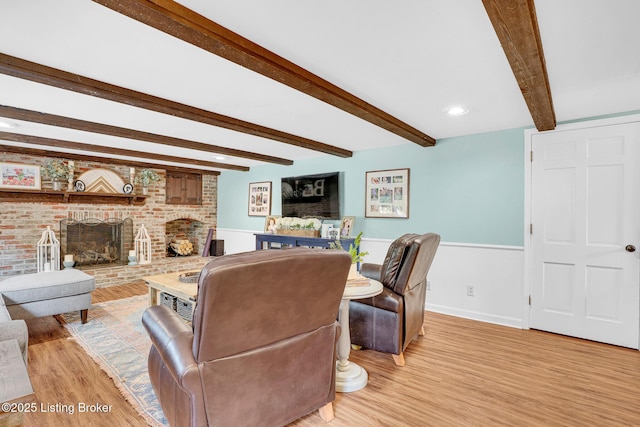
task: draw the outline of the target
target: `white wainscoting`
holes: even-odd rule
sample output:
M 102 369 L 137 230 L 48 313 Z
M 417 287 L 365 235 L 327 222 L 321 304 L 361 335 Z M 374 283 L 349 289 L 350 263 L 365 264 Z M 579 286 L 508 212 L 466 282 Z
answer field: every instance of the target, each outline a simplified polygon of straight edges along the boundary
M 427 292 L 426 309 L 436 312 L 519 328 L 523 328 L 524 280 L 524 252 L 522 247 L 516 247 L 469 245 L 442 242 L 439 248 L 428 276 L 431 290 Z M 474 285 L 474 297 L 467 296 L 467 285 Z
M 441 242 L 428 277 L 430 289 L 427 293 L 426 309 L 435 312 L 518 328 L 523 328 L 523 306 L 526 299 L 524 288 L 524 252 L 523 247 L 482 245 Z M 218 228 L 216 238 L 225 240 L 225 253 L 229 254 L 255 250 L 255 233 L 260 231 L 225 229 Z M 363 238 L 360 250 L 369 252 L 365 262 L 381 263 L 392 240 Z M 467 296 L 467 285 L 474 285 L 474 297 Z
M 262 231 L 239 230 L 235 229 L 224 229 L 218 228 L 216 231 L 216 239 L 224 240 L 225 254 L 232 254 L 255 250 L 255 238 L 254 233 L 261 233 Z

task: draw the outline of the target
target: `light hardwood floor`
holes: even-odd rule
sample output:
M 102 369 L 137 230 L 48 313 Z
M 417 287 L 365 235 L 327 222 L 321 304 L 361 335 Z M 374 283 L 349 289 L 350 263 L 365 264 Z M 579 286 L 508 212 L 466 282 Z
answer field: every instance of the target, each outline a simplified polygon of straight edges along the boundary
M 425 325 L 426 335 L 413 342 L 405 353 L 406 367 L 396 367 L 389 355 L 366 350 L 351 352 L 351 358 L 369 371 L 369 385 L 356 393 L 338 393 L 334 404 L 335 418 L 329 425 L 334 427 L 371 426 L 611 426 L 640 425 L 640 352 L 632 350 L 535 331 L 525 331 L 427 312 Z M 79 402 L 112 405 L 111 413 L 73 413 L 39 411 L 25 416 L 24 426 L 145 426 L 145 422 L 125 400 L 108 377 L 79 347 L 53 316 L 29 321 L 29 369 L 38 403 L 75 405 Z M 146 286 L 140 282 L 131 285 L 95 290 L 93 303 L 145 293 Z M 291 425 L 300 427 L 326 425 L 316 411 Z

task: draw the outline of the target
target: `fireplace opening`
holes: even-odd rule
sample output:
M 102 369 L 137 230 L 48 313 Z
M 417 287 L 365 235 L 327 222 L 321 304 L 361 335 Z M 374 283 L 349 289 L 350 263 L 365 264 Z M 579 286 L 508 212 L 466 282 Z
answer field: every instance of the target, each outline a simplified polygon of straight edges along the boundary
M 204 231 L 204 225 L 201 221 L 185 218 L 168 221 L 165 226 L 166 234 L 166 244 L 167 250 L 166 255 L 169 257 L 182 256 L 199 255 L 200 247 L 201 236 Z
M 61 221 L 61 237 L 60 241 L 61 249 L 61 256 L 64 260 L 64 255 L 73 254 L 76 268 L 89 267 L 93 268 L 100 267 L 109 267 L 119 265 L 126 265 L 128 261 L 128 251 L 134 249 L 133 230 L 133 222 L 131 218 L 121 219 L 111 219 L 104 221 L 92 218 L 79 220 L 65 219 Z

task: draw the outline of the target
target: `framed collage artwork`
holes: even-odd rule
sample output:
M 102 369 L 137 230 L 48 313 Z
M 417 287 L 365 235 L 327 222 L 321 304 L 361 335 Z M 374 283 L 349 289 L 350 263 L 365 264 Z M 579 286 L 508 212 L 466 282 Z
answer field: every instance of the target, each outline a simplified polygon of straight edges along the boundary
M 271 212 L 271 192 L 272 184 L 271 181 L 265 182 L 249 183 L 248 216 L 268 216 Z
M 365 211 L 365 217 L 378 218 L 409 218 L 409 169 L 403 169 L 372 171 L 366 172 Z

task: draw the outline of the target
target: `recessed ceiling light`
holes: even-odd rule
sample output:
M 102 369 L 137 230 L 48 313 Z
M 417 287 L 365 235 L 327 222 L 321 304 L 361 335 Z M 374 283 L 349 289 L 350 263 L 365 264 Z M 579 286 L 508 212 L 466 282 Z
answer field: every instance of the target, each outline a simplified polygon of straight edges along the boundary
M 215 156 L 214 159 L 217 160 L 223 160 L 226 159 L 222 156 Z
M 17 124 L 10 122 L 4 121 L 0 121 L 0 128 L 16 128 L 17 126 Z
M 450 116 L 461 116 L 466 114 L 470 111 L 467 108 L 461 105 L 455 105 L 445 108 L 444 111 Z

